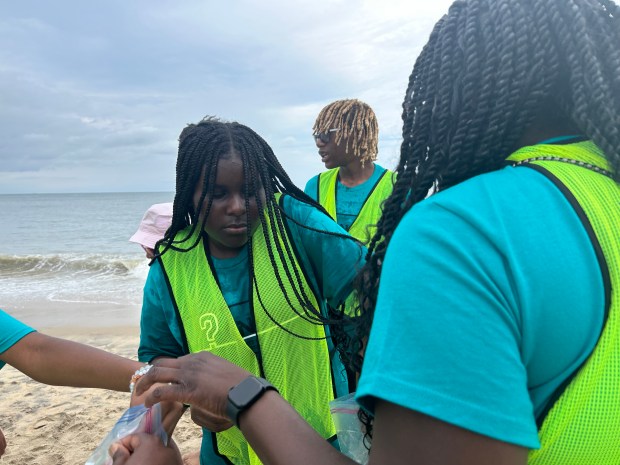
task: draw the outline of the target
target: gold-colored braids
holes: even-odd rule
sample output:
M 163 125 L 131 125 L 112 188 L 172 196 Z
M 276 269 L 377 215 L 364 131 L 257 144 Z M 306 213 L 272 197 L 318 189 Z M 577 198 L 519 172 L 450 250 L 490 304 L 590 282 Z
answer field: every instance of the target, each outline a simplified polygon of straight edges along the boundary
M 331 129 L 337 128 L 341 129 L 332 133 L 336 143 L 340 143 L 344 139 L 346 143 L 346 151 L 352 150 L 354 155 L 360 159 L 363 167 L 366 162 L 372 162 L 377 159 L 378 151 L 378 135 L 379 131 L 377 119 L 373 110 L 368 104 L 356 99 L 345 99 L 331 102 L 321 110 L 314 124 L 313 133 L 327 132 Z

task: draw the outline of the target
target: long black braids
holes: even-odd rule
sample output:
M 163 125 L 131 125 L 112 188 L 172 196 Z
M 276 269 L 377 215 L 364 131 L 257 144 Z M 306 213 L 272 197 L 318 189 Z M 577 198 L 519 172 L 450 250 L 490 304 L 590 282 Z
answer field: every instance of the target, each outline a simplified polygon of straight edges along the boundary
M 369 259 L 357 278 L 357 290 L 360 301 L 360 323 L 351 344 L 353 352 L 364 347 L 372 324 L 381 268 L 393 232 L 405 213 L 426 197 L 473 177 L 505 166 L 505 158 L 519 147 L 525 132 L 542 115 L 557 113 L 602 149 L 611 165 L 615 180 L 620 182 L 620 22 L 620 8 L 611 0 L 456 0 L 442 19 L 436 24 L 411 73 L 403 105 L 403 137 L 396 181 L 392 194 L 384 204 L 384 211 L 369 247 Z M 352 370 L 361 371 L 362 358 L 358 355 L 350 360 Z M 362 413 L 362 420 L 370 427 L 369 417 Z
M 247 216 L 250 211 L 250 198 L 254 197 L 258 208 L 260 220 L 274 274 L 289 306 L 298 316 L 313 324 L 323 325 L 329 317 L 321 312 L 321 308 L 315 308 L 311 298 L 301 284 L 303 279 L 294 263 L 294 251 L 287 238 L 285 219 L 294 222 L 299 226 L 321 233 L 340 236 L 347 240 L 355 240 L 347 235 L 341 235 L 311 228 L 307 225 L 300 224 L 287 215 L 276 200 L 276 193 L 282 193 L 313 206 L 327 215 L 324 209 L 294 184 L 265 140 L 249 127 L 236 122 L 227 122 L 214 117 L 206 117 L 198 123 L 188 125 L 180 134 L 176 174 L 176 193 L 174 198 L 172 223 L 162 240 L 158 242 L 158 257 L 170 249 L 180 251 L 190 250 L 200 244 L 204 227 L 211 208 L 219 159 L 237 155 L 242 162 L 244 175 L 244 194 Z M 250 284 L 256 286 L 251 239 L 252 232 L 249 227 L 247 240 Z M 265 307 L 259 293 L 258 300 L 267 316 L 285 331 L 291 332 L 272 316 L 270 309 Z M 204 177 L 197 205 L 203 205 L 202 209 L 194 209 L 194 197 L 200 178 Z M 285 282 L 290 283 L 291 295 L 286 291 Z M 278 270 L 277 262 L 282 263 L 283 275 Z M 264 191 L 264 197 L 256 194 Z

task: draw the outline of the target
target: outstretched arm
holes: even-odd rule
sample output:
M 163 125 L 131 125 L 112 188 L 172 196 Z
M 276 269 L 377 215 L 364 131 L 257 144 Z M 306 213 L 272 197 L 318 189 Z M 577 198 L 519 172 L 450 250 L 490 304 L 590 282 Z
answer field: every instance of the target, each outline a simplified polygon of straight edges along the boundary
M 35 380 L 46 384 L 107 389 L 119 391 L 128 391 L 130 378 L 136 370 L 144 364 L 87 345 L 42 334 L 36 331 L 25 336 L 10 348 L 0 355 L 0 359 Z
M 293 463 L 300 465 L 313 465 L 320 463 L 335 465 L 356 465 L 353 461 L 343 455 L 320 436 L 314 430 L 291 406 L 274 391 L 267 391 L 261 399 L 240 415 L 239 422 L 242 431 L 263 462 L 270 465 L 289 465 Z M 167 400 L 175 400 L 197 406 L 222 419 L 227 419 L 225 412 L 228 392 L 230 388 L 249 376 L 249 372 L 208 352 L 201 352 L 176 359 L 158 360 L 155 365 L 136 387 L 138 394 L 152 386 L 144 398 L 147 405 Z
M 425 464 L 430 463 L 438 465 L 525 465 L 527 461 L 527 449 L 486 437 L 391 403 L 378 400 L 375 410 L 374 438 L 369 463 L 385 465 Z M 286 401 L 273 391 L 267 391 L 258 401 L 240 415 L 239 422 L 243 434 L 266 465 L 286 465 L 290 464 L 311 465 L 318 463 L 329 465 L 351 465 L 356 464 L 332 447 L 313 430 Z M 200 406 L 215 415 L 225 417 L 228 390 L 251 374 L 246 371 L 206 351 L 173 360 L 163 360 L 144 377 L 137 389 L 147 389 L 156 383 L 160 383 L 148 391 L 145 398 L 147 405 L 164 400 L 175 400 Z

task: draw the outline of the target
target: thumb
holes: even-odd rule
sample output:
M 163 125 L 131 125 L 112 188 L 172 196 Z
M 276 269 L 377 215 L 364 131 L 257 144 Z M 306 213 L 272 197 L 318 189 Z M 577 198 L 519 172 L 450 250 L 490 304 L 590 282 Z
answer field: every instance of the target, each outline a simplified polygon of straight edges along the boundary
M 124 465 L 130 457 L 130 453 L 128 449 L 123 445 L 119 442 L 115 442 L 110 446 L 109 450 L 109 454 L 112 458 L 112 465 Z

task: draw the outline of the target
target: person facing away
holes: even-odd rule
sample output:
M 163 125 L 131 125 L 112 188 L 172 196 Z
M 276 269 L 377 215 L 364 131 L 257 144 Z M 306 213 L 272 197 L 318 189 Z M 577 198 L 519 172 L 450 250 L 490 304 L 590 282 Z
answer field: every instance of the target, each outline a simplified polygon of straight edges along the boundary
M 620 330 L 620 68 L 620 8 L 611 0 L 457 0 L 434 28 L 412 71 L 403 104 L 403 139 L 394 192 L 386 201 L 373 252 L 361 275 L 360 295 L 363 305 L 357 343 L 367 340 L 356 397 L 372 418 L 370 465 L 416 463 L 479 465 L 571 465 L 620 463 Z M 351 461 L 324 446 L 276 393 L 268 390 L 238 417 L 242 431 L 267 462 L 282 465 L 287 457 L 302 457 L 296 464 L 343 464 Z M 206 353 L 165 365 L 146 380 L 143 388 L 156 381 L 171 381 L 149 401 L 169 398 L 197 404 L 223 416 L 229 390 L 249 374 Z M 201 366 L 206 361 L 204 372 L 182 369 Z M 196 388 L 182 391 L 189 382 Z
M 163 238 L 165 232 L 170 226 L 172 219 L 172 210 L 173 204 L 170 202 L 166 203 L 160 203 L 151 205 L 144 214 L 137 231 L 131 237 L 128 241 L 138 243 L 145 252 L 146 258 L 151 259 L 154 257 L 154 252 L 156 243 Z
M 269 146 L 258 134 L 245 125 L 208 117 L 195 124 L 190 124 L 180 133 L 172 224 L 159 245 L 145 285 L 141 321 L 140 360 L 149 362 L 159 357 L 174 357 L 205 350 L 217 354 L 272 382 L 322 437 L 333 442 L 335 433 L 328 406 L 329 401 L 348 392 L 347 378 L 322 319 L 328 315 L 328 308 L 340 306 L 351 292 L 352 282 L 364 259 L 366 250 L 331 219 L 323 209 L 294 185 Z M 238 429 L 202 417 L 199 410 L 192 408 L 192 419 L 205 428 L 201 453 L 201 464 L 255 464 L 259 462 Z
M 0 369 L 8 364 L 35 380 L 45 384 L 108 389 L 119 391 L 129 391 L 129 385 L 133 374 L 144 364 L 79 343 L 50 336 L 38 332 L 0 309 Z M 0 457 L 4 454 L 8 443 L 0 429 Z
M 345 99 L 335 101 L 324 107 L 318 115 L 313 128 L 313 135 L 321 160 L 328 170 L 310 179 L 304 189 L 305 193 L 321 204 L 338 224 L 363 243 L 367 245 L 374 234 L 375 226 L 381 215 L 381 204 L 391 193 L 393 185 L 392 172 L 375 163 L 378 153 L 378 123 L 374 112 L 368 104 L 356 99 Z

